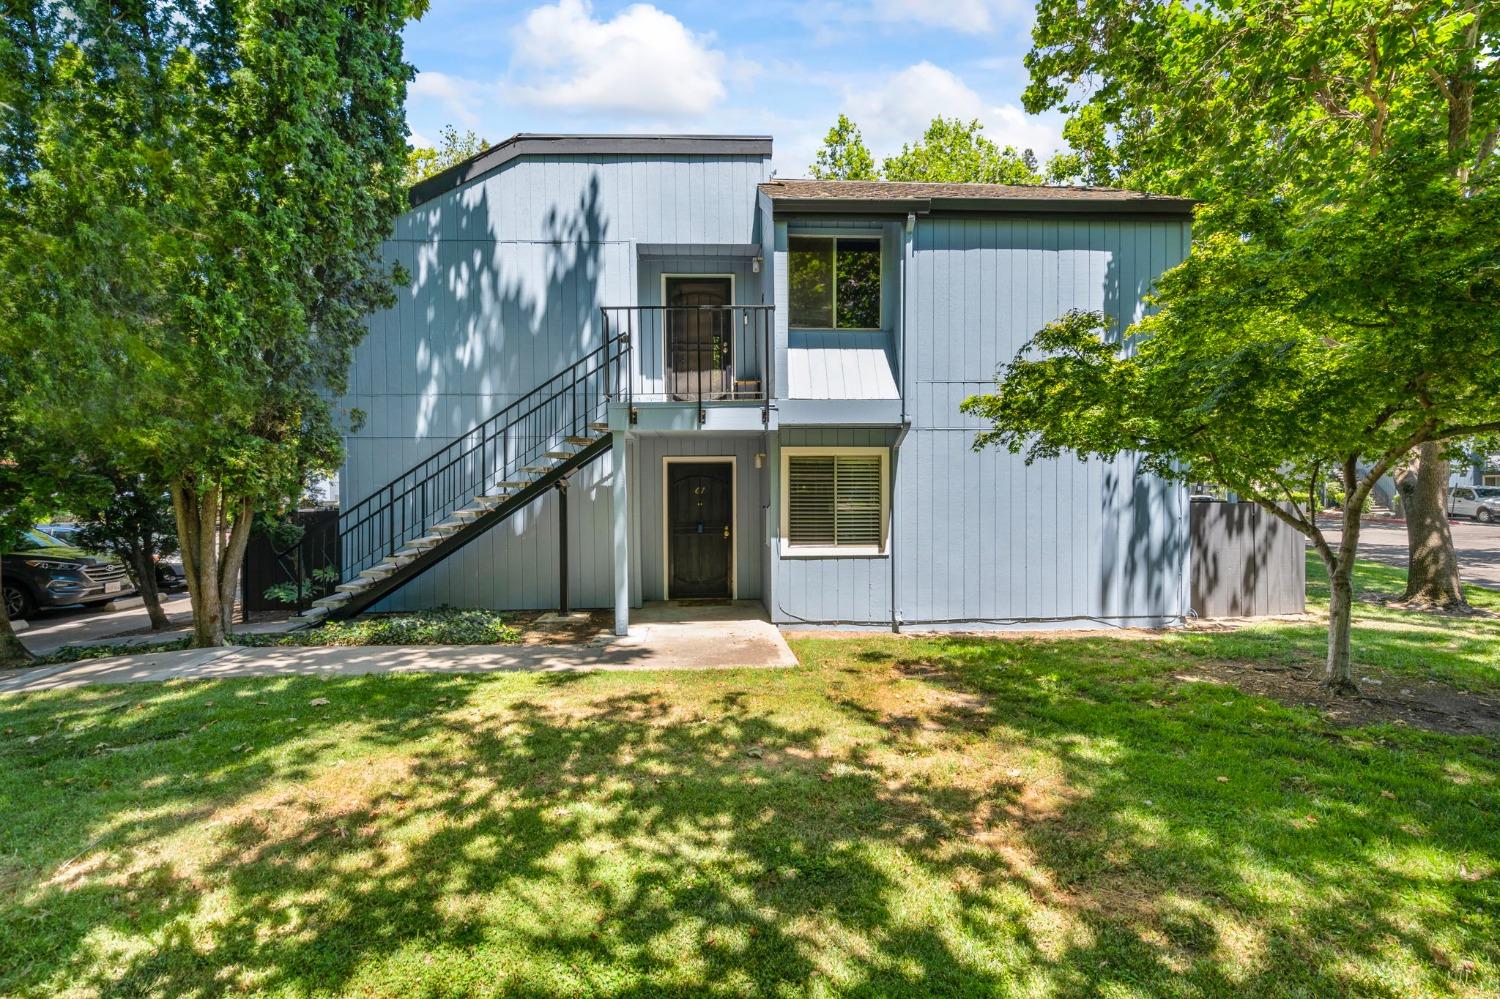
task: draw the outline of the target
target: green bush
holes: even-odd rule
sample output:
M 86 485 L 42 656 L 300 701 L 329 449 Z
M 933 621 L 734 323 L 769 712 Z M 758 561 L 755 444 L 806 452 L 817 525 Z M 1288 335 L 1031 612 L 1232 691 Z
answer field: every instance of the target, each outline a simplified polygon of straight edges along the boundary
M 283 635 L 237 635 L 232 639 L 236 644 L 295 646 L 442 645 L 482 645 L 515 643 L 520 637 L 520 629 L 505 622 L 504 616 L 494 611 L 443 609 L 405 614 L 378 615 L 347 621 L 328 622 L 315 628 Z

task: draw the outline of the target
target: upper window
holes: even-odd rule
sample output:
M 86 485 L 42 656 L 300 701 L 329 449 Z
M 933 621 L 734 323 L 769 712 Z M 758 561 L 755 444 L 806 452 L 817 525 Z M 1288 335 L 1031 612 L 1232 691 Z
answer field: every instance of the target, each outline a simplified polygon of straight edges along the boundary
M 789 324 L 795 328 L 871 330 L 881 329 L 881 245 L 879 237 L 794 236 L 788 242 L 790 298 Z
M 885 528 L 888 506 L 888 451 L 883 448 L 783 448 L 784 526 L 785 547 L 788 554 L 876 555 L 884 553 Z

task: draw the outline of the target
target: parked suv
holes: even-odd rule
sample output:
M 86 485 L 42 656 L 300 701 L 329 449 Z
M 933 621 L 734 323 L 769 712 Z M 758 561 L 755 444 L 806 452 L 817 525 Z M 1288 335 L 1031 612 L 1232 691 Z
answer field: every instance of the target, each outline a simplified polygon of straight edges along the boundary
M 66 545 L 39 530 L 25 532 L 20 549 L 3 555 L 0 577 L 7 614 L 13 619 L 24 619 L 39 608 L 96 603 L 109 600 L 132 591 L 123 562 L 110 556 L 96 555 Z
M 1451 489 L 1448 512 L 1450 516 L 1471 517 L 1483 523 L 1489 523 L 1500 519 L 1500 486 L 1461 486 Z

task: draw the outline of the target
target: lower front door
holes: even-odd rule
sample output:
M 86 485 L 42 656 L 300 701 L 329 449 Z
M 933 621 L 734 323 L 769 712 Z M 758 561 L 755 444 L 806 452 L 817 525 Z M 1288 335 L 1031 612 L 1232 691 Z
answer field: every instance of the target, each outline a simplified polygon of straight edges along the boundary
M 672 599 L 697 598 L 725 598 L 731 596 L 733 529 L 733 468 L 731 462 L 669 462 L 666 466 L 667 498 L 667 598 Z

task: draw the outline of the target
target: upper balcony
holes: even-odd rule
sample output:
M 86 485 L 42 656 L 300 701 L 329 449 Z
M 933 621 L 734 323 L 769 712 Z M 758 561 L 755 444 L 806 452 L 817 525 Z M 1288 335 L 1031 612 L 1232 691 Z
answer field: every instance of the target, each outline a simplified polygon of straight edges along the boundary
M 770 424 L 770 389 L 774 383 L 773 352 L 774 308 L 768 305 L 724 305 L 722 291 L 707 277 L 696 287 L 674 288 L 673 305 L 606 306 L 601 309 L 606 340 L 622 335 L 629 346 L 628 357 L 614 394 L 630 426 L 645 429 L 683 429 L 760 430 Z

